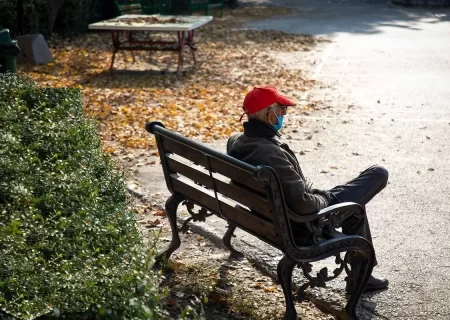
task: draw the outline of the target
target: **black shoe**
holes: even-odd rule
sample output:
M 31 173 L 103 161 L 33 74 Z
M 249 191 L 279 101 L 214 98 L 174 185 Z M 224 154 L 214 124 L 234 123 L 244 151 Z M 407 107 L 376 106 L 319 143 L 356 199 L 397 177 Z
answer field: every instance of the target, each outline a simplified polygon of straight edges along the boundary
M 388 288 L 389 284 L 389 282 L 387 279 L 383 278 L 376 278 L 372 276 L 369 279 L 369 280 L 364 291 L 364 292 L 368 292 L 372 291 L 381 290 Z
M 373 291 L 386 289 L 388 287 L 389 283 L 390 282 L 386 279 L 382 278 L 376 278 L 372 276 L 371 276 L 365 288 L 364 292 L 368 292 Z M 354 285 L 352 281 L 347 280 L 346 291 L 348 294 L 352 294 L 355 289 L 356 286 Z

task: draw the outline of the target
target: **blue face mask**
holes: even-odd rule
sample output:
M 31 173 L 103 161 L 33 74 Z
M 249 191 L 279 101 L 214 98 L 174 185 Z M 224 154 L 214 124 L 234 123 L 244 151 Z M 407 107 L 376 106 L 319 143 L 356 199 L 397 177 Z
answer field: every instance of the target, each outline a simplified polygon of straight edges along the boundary
M 281 129 L 282 128 L 284 116 L 282 115 L 280 116 L 278 116 L 277 119 L 278 123 L 277 124 L 273 124 L 273 126 L 277 131 Z

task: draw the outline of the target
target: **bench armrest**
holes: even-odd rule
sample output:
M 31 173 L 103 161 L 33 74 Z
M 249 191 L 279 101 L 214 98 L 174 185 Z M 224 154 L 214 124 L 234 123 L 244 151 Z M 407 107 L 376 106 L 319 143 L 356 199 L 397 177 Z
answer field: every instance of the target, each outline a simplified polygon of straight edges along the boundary
M 323 209 L 316 213 L 304 215 L 295 214 L 288 210 L 288 218 L 292 220 L 300 223 L 304 223 L 313 222 L 320 219 L 326 220 L 330 223 L 336 228 L 340 227 L 342 221 L 349 217 L 354 216 L 358 217 L 364 215 L 365 211 L 363 207 L 356 203 L 350 202 L 346 202 L 334 205 L 333 205 Z

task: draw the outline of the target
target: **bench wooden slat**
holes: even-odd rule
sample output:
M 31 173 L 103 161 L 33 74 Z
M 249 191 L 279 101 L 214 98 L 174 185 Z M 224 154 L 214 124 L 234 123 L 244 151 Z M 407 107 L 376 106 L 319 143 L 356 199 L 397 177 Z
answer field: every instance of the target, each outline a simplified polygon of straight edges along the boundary
M 226 198 L 219 196 L 220 206 L 225 219 L 235 224 L 240 228 L 280 249 L 280 245 L 274 232 L 274 226 L 270 221 L 258 215 L 257 215 Z M 207 189 L 194 183 L 190 180 L 182 177 L 176 174 L 170 174 L 171 183 L 174 191 L 182 194 L 198 205 L 204 207 L 220 216 L 220 212 L 219 204 L 212 190 Z
M 247 207 L 259 214 L 270 220 L 273 218 L 267 198 L 257 193 L 250 189 L 245 188 L 232 183 L 231 180 L 216 173 L 213 174 L 214 179 L 214 183 L 211 178 L 208 171 L 202 167 L 186 163 L 172 154 L 165 154 L 167 161 L 169 170 L 180 174 L 193 180 L 210 189 L 214 189 L 214 184 L 218 192 Z
M 241 169 L 212 157 L 210 159 L 211 171 L 219 173 L 228 177 L 234 181 L 245 185 L 255 191 L 265 195 L 266 193 L 264 184 L 253 177 L 252 173 L 246 172 Z M 208 169 L 208 160 L 202 152 L 187 146 L 182 143 L 166 137 L 160 137 L 161 139 L 164 150 L 174 153 Z

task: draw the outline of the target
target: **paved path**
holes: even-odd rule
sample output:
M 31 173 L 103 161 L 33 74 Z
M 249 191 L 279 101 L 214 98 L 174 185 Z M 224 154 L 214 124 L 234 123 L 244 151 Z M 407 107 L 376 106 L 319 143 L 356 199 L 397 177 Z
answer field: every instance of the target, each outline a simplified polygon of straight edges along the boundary
M 379 261 L 374 273 L 390 278 L 391 289 L 365 298 L 360 311 L 363 319 L 450 319 L 450 151 L 450 11 L 399 8 L 383 1 L 309 1 L 279 0 L 270 3 L 290 5 L 299 9 L 293 16 L 250 24 L 250 28 L 277 29 L 290 32 L 307 33 L 330 38 L 331 42 L 320 44 L 315 52 L 289 54 L 278 53 L 278 58 L 292 68 L 308 65 L 308 75 L 322 82 L 324 86 L 303 98 L 322 101 L 331 109 L 301 118 L 307 122 L 299 131 L 311 133 L 312 139 L 307 141 L 304 134 L 294 135 L 290 143 L 294 151 L 309 150 L 306 155 L 298 156 L 305 174 L 316 182 L 316 186 L 326 188 L 349 179 L 369 165 L 376 163 L 386 166 L 390 173 L 390 182 L 385 191 L 374 199 L 367 207 Z M 238 245 L 270 272 L 275 272 L 276 260 L 280 253 L 262 245 L 254 238 L 239 235 Z M 342 293 L 342 278 L 326 291 L 331 299 L 335 293 Z M 215 233 L 221 225 L 212 221 L 207 227 Z M 292 129 L 298 119 L 289 118 L 287 128 Z M 224 150 L 224 143 L 220 142 L 216 147 Z

